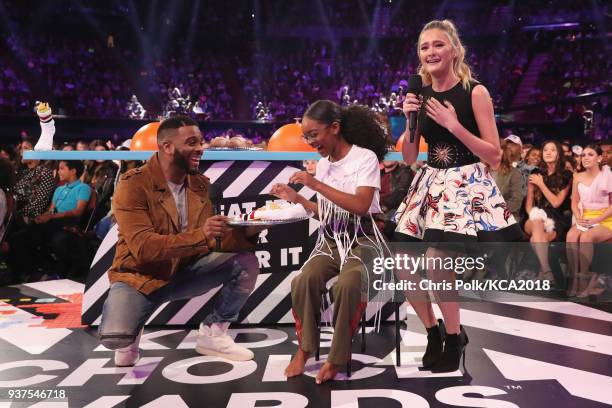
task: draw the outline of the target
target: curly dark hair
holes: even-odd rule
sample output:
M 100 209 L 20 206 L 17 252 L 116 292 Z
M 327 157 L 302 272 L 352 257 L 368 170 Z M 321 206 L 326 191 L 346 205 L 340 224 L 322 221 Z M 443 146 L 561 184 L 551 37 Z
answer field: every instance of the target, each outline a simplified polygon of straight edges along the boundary
M 387 152 L 387 145 L 385 129 L 376 114 L 366 106 L 362 105 L 354 105 L 344 108 L 332 101 L 328 100 L 318 100 L 309 106 L 303 116 L 329 125 L 335 122 L 339 123 L 341 136 L 349 143 L 371 150 L 375 153 L 379 161 L 383 160 Z

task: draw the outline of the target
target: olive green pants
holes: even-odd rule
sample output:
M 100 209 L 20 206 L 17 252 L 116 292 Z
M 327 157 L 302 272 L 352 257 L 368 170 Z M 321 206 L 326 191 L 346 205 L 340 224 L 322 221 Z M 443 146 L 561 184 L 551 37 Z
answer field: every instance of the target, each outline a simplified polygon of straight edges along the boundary
M 361 261 L 357 259 L 348 259 L 341 269 L 339 254 L 334 241 L 327 239 L 332 252 L 333 257 L 325 255 L 318 255 L 311 258 L 304 264 L 300 273 L 291 283 L 292 310 L 296 324 L 296 329 L 299 345 L 302 350 L 310 353 L 315 352 L 319 343 L 319 327 L 321 316 L 322 293 L 326 292 L 326 282 L 338 274 L 338 279 L 331 289 L 333 301 L 333 319 L 334 333 L 330 351 L 328 355 L 327 361 L 335 365 L 341 365 L 346 364 L 350 356 L 352 337 L 359 324 L 361 317 L 367 305 L 367 300 L 365 295 L 367 280 L 366 269 Z M 370 250 L 358 244 L 352 250 L 353 254 L 361 259 L 364 252 Z M 359 243 L 368 242 L 366 238 L 360 238 Z

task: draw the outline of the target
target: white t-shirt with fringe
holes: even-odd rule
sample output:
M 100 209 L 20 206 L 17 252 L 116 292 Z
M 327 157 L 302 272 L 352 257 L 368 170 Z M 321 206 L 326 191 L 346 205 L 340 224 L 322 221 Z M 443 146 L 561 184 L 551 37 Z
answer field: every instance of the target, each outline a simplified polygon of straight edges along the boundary
M 368 212 L 371 214 L 381 213 L 379 200 L 381 180 L 379 162 L 375 153 L 370 150 L 356 145 L 352 145 L 351 149 L 345 157 L 338 161 L 332 162 L 326 157 L 319 160 L 317 164 L 315 178 L 324 183 L 340 191 L 351 194 L 355 194 L 358 187 L 375 187 L 374 195 Z

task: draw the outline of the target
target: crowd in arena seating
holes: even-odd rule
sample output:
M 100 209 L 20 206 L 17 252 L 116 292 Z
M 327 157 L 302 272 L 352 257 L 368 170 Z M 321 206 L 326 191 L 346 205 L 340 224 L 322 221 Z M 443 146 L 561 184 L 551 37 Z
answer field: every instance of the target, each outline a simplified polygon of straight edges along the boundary
M 610 112 L 609 97 L 599 98 L 586 103 L 581 102 L 568 105 L 563 103 L 565 99 L 588 93 L 598 93 L 612 90 L 612 82 L 609 73 L 612 68 L 612 63 L 605 52 L 597 51 L 602 46 L 600 40 L 581 35 L 570 34 L 555 38 L 548 53 L 548 62 L 540 74 L 536 86 L 531 90 L 530 103 L 538 103 L 542 105 L 529 111 L 529 117 L 533 119 L 559 119 L 564 118 L 573 113 L 581 115 L 588 109 L 594 110 L 597 123 L 595 139 L 607 137 L 607 133 L 610 129 Z
M 534 53 L 547 50 L 548 60 L 564 62 L 546 65 L 530 95 L 530 103 L 542 103 L 542 107 L 527 110 L 526 118 L 565 119 L 570 113 L 595 107 L 601 138 L 606 138 L 611 125 L 597 113 L 607 114 L 608 100 L 603 97 L 583 103 L 569 104 L 564 99 L 586 92 L 610 91 L 610 63 L 605 52 L 597 52 L 601 41 L 593 37 L 595 30 L 579 28 L 553 36 L 523 34 L 520 29 L 527 21 L 530 9 L 517 5 L 515 10 L 506 10 L 503 4 L 493 2 L 476 14 L 459 7 L 437 10 L 430 4 L 407 8 L 389 6 L 378 11 L 389 15 L 387 25 L 402 27 L 409 31 L 393 37 L 367 38 L 299 40 L 271 38 L 269 44 L 265 39 L 253 52 L 247 43 L 231 55 L 191 53 L 187 59 L 182 49 L 161 58 L 152 55 L 148 64 L 142 65 L 142 55 L 125 43 L 101 44 L 98 40 L 73 38 L 49 43 L 37 38 L 9 36 L 5 40 L 8 53 L 0 53 L 0 113 L 28 113 L 35 95 L 46 95 L 55 105 L 59 114 L 108 118 L 132 117 L 152 119 L 171 112 L 188 113 L 199 119 L 264 119 L 286 122 L 300 116 L 309 103 L 321 97 L 365 104 L 381 110 L 389 104 L 393 94 L 399 94 L 409 75 L 415 72 L 417 62 L 414 44 L 420 26 L 406 23 L 437 13 L 455 19 L 467 39 L 468 61 L 492 95 L 497 113 L 510 107 Z M 364 13 L 355 13 L 349 2 L 335 1 L 322 6 L 325 12 L 308 14 L 306 5 L 290 4 L 276 6 L 271 16 L 283 25 L 316 26 L 323 15 L 327 16 L 325 23 L 333 27 L 356 27 L 365 18 L 378 19 L 372 4 L 366 4 Z M 492 37 L 479 37 L 470 32 L 469 27 L 482 27 L 501 9 L 512 17 L 505 31 Z M 576 5 L 558 7 L 543 1 L 538 9 L 551 11 L 551 22 L 568 18 L 593 19 Z M 142 115 L 132 112 L 132 94 L 142 103 Z
M 331 59 L 329 49 L 323 44 L 314 44 L 307 47 L 311 52 L 296 51 L 286 54 L 275 54 L 259 55 L 253 64 L 242 63 L 237 70 L 246 97 L 251 103 L 254 115 L 260 102 L 268 106 L 269 120 L 287 121 L 300 116 L 309 102 L 324 97 L 344 103 L 360 103 L 390 112 L 401 103 L 401 95 L 406 92 L 408 77 L 417 70 L 417 59 L 405 57 L 417 54 L 413 44 L 398 42 L 382 45 L 368 52 L 367 44 L 355 42 Z M 498 110 L 509 104 L 527 66 L 528 58 L 526 50 L 520 44 L 514 43 L 502 48 L 482 48 L 468 52 L 468 60 L 478 74 L 477 78 L 488 86 Z

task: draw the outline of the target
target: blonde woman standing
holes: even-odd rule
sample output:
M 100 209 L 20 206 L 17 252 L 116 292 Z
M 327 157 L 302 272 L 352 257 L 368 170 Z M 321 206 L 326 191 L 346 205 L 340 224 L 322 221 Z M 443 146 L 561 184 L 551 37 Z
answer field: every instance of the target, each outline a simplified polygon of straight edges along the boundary
M 448 20 L 435 20 L 425 25 L 418 38 L 419 73 L 425 86 L 420 97 L 408 93 L 403 105 L 404 113 L 418 112 L 417 134 L 412 144 L 405 133 L 402 153 L 405 163 L 414 163 L 417 157 L 420 138 L 424 137 L 428 144 L 428 162 L 415 176 L 406 198 L 396 213 L 398 239 L 443 242 L 511 241 L 521 237 L 520 228 L 511 214 L 485 163 L 496 169 L 501 159 L 500 141 L 494 117 L 492 101 L 487 89 L 473 78 L 469 67 L 464 61 L 465 51 L 454 24 Z M 433 291 L 444 318 L 444 325 L 437 322 L 429 299 L 414 292 L 405 293 L 428 332 L 428 344 L 423 360 L 423 367 L 434 372 L 448 372 L 457 370 L 468 341 L 467 335 L 460 323 L 459 305 L 456 291 L 443 292 Z M 427 269 L 428 276 L 452 282 L 455 278 L 454 271 Z M 453 255 L 432 245 L 427 252 L 427 258 Z

